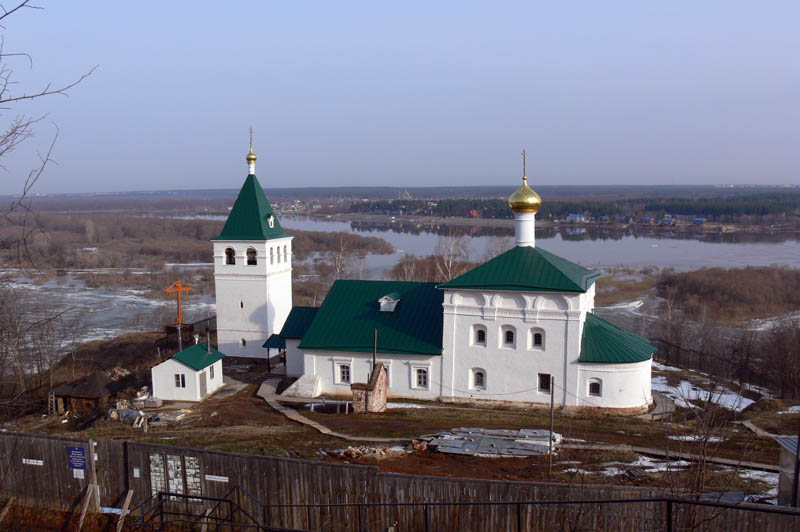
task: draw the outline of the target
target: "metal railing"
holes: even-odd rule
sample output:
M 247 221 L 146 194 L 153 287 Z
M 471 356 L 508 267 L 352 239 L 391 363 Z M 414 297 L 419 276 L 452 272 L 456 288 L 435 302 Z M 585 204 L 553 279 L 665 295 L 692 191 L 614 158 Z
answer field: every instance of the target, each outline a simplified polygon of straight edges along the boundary
M 411 511 L 411 516 L 402 530 L 417 530 L 428 532 L 441 529 L 440 523 L 435 522 L 438 512 L 462 508 L 479 509 L 482 514 L 503 509 L 502 518 L 507 531 L 521 531 L 531 529 L 530 521 L 541 511 L 561 511 L 561 520 L 597 519 L 598 514 L 582 514 L 586 506 L 611 506 L 650 505 L 652 511 L 642 508 L 641 529 L 670 531 L 687 528 L 687 520 L 697 508 L 712 508 L 720 511 L 697 518 L 712 522 L 728 511 L 748 512 L 748 517 L 778 515 L 790 519 L 795 530 L 800 527 L 800 510 L 795 509 L 745 503 L 738 504 L 701 500 L 663 497 L 655 498 L 569 500 L 402 502 L 368 502 L 289 504 L 264 504 L 241 486 L 233 486 L 224 497 L 211 497 L 161 492 L 141 505 L 134 512 L 147 508 L 140 516 L 131 522 L 131 527 L 142 530 L 183 529 L 191 530 L 199 525 L 204 529 L 217 531 L 236 530 L 254 530 L 271 531 L 312 529 L 316 521 L 321 529 L 328 529 L 323 523 L 331 519 L 342 519 L 343 515 L 334 516 L 337 512 L 344 511 L 352 516 L 357 523 L 349 523 L 347 529 L 362 532 L 389 529 L 398 523 L 385 515 L 385 510 L 390 509 Z M 195 504 L 201 501 L 214 504 L 201 515 L 180 512 L 174 505 L 177 499 L 202 511 L 207 506 Z M 280 513 L 287 510 L 295 511 L 304 528 L 290 528 L 283 524 Z M 258 507 L 261 519 L 257 519 L 241 507 L 245 500 Z M 282 523 L 273 525 L 273 520 Z M 688 523 L 692 528 L 697 523 Z

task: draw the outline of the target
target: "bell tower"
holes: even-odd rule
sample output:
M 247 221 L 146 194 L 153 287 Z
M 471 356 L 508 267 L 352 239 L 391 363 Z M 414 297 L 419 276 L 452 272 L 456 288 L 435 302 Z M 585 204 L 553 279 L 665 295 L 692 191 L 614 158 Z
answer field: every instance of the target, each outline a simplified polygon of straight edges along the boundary
M 225 355 L 258 358 L 266 358 L 266 350 L 261 346 L 271 334 L 279 332 L 292 307 L 292 237 L 284 232 L 255 174 L 257 155 L 253 152 L 252 127 L 250 133 L 250 150 L 247 156 L 248 174 L 220 235 L 212 239 L 214 252 L 214 271 L 216 291 L 218 349 Z

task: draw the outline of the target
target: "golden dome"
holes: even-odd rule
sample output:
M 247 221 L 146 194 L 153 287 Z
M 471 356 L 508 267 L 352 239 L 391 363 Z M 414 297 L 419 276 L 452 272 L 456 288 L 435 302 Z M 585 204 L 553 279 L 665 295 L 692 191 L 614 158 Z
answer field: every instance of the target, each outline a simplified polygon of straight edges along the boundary
M 530 212 L 537 213 L 541 206 L 541 197 L 527 184 L 527 177 L 523 177 L 523 185 L 509 197 L 509 205 L 513 212 Z
M 249 163 L 252 162 L 256 162 L 257 158 L 257 157 L 252 148 L 251 146 L 251 149 L 249 153 L 246 157 L 246 161 Z

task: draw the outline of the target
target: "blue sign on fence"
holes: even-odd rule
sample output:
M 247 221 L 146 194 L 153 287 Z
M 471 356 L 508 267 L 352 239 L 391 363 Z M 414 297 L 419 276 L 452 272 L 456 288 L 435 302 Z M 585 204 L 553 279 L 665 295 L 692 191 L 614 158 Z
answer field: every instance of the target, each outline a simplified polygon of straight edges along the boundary
M 87 465 L 86 455 L 86 451 L 84 447 L 68 447 L 68 455 L 70 468 L 75 469 L 80 469 L 85 470 Z

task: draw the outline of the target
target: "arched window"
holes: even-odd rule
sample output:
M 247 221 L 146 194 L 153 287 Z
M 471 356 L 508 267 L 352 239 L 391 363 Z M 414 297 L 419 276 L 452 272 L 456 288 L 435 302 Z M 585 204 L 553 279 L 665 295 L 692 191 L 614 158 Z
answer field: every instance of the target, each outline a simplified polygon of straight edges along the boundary
M 544 342 L 545 340 L 545 333 L 543 329 L 539 328 L 534 328 L 530 330 L 529 343 L 529 348 L 533 349 L 542 350 L 545 348 Z
M 279 245 L 277 248 L 276 258 L 277 256 L 277 263 L 280 264 L 281 262 L 281 253 Z
M 471 388 L 481 390 L 485 389 L 486 385 L 486 374 L 485 370 L 478 368 L 473 368 L 471 371 Z
M 285 245 L 284 244 L 283 249 L 284 262 L 288 261 L 288 258 L 287 245 Z
M 500 347 L 516 349 L 516 331 L 514 327 L 509 325 L 505 325 L 501 327 Z
M 591 396 L 598 397 L 602 396 L 602 385 L 601 380 L 597 379 L 590 379 L 588 383 L 588 395 Z
M 234 265 L 235 263 L 235 252 L 233 248 L 226 248 L 225 253 L 225 264 L 230 265 Z
M 274 264 L 274 248 L 270 247 L 270 264 Z
M 257 253 L 255 249 L 253 248 L 248 248 L 247 251 L 247 265 L 257 265 Z
M 472 328 L 471 344 L 475 346 L 479 346 L 486 347 L 486 330 L 485 326 L 475 324 Z

